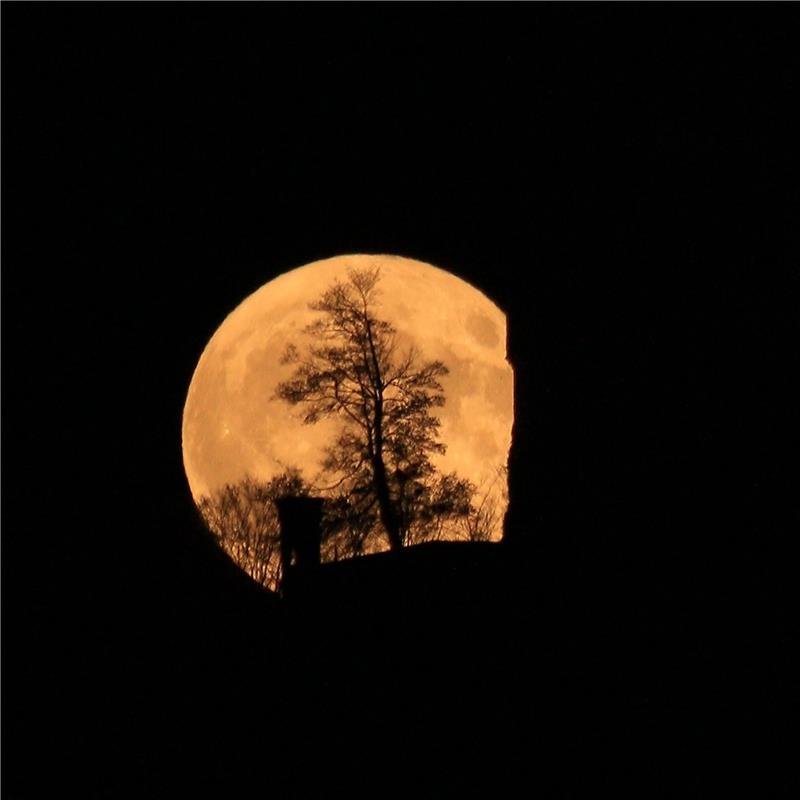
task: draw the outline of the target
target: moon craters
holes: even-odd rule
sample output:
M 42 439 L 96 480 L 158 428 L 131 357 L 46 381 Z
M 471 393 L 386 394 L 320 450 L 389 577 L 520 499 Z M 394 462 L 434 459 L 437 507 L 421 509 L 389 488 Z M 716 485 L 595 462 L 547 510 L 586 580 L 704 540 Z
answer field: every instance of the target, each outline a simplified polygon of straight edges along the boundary
M 473 312 L 469 314 L 466 320 L 466 326 L 467 330 L 477 343 L 488 348 L 496 348 L 500 341 L 500 338 L 496 324 L 489 318 L 481 314 Z

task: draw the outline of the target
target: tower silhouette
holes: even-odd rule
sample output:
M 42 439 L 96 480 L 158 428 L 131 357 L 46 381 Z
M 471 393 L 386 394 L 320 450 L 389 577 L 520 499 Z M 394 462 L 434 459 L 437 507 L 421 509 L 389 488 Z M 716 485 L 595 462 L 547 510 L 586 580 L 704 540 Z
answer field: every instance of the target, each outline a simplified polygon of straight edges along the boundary
M 296 496 L 283 496 L 275 500 L 277 508 L 281 532 L 280 548 L 282 572 L 282 589 L 286 591 L 287 581 L 292 584 L 299 578 L 304 578 L 320 564 L 320 553 L 322 528 L 323 498 Z

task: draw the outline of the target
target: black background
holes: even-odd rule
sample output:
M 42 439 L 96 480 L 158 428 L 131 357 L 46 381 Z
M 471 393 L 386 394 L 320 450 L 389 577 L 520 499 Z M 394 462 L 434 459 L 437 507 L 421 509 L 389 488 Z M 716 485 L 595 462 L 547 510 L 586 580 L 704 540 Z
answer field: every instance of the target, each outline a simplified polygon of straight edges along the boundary
M 440 767 L 437 779 L 417 784 L 414 797 L 466 793 L 475 759 L 485 759 L 489 781 L 524 773 L 527 786 L 557 797 L 614 786 L 634 772 L 646 797 L 677 781 L 682 795 L 708 796 L 710 785 L 746 767 L 731 748 L 717 770 L 711 754 L 724 739 L 747 744 L 755 733 L 779 757 L 781 723 L 794 704 L 791 544 L 798 525 L 793 427 L 797 357 L 797 10 L 794 6 L 23 4 L 3 4 L 3 484 L 4 772 L 6 796 L 154 797 L 185 793 L 315 796 L 300 783 L 320 768 L 320 752 L 292 747 L 322 725 L 340 744 L 333 774 L 356 792 L 363 761 L 392 778 L 367 792 L 380 797 L 416 762 Z M 374 743 L 392 727 L 391 714 L 366 724 L 363 698 L 340 702 L 341 719 L 322 723 L 315 703 L 282 707 L 286 736 L 269 712 L 278 662 L 302 676 L 303 668 L 277 657 L 276 611 L 211 548 L 199 530 L 180 461 L 182 405 L 197 358 L 226 313 L 269 278 L 312 260 L 352 252 L 387 252 L 429 261 L 477 284 L 507 312 L 517 402 L 507 543 L 513 550 L 513 591 L 481 621 L 495 638 L 517 643 L 481 665 L 487 680 L 511 685 L 506 707 L 484 697 L 474 752 L 454 747 L 423 709 L 413 735 L 386 737 L 386 753 Z M 576 660 L 586 667 L 579 695 L 551 680 Z M 777 761 L 754 773 L 788 792 L 789 778 Z M 457 682 L 461 704 L 476 700 Z

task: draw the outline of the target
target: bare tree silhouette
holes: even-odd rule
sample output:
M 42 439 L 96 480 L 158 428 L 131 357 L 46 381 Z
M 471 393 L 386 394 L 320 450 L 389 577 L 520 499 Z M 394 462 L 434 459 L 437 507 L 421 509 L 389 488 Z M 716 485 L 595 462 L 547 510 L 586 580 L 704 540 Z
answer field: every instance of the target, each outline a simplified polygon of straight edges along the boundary
M 507 480 L 508 470 L 506 465 L 495 467 L 494 473 L 490 480 L 477 489 L 475 495 L 480 499 L 473 503 L 469 514 L 458 519 L 459 529 L 455 537 L 469 541 L 490 541 L 493 535 L 502 526 L 501 509 L 501 499 L 507 505 L 508 499 Z
M 438 437 L 440 422 L 432 410 L 445 404 L 441 379 L 449 370 L 440 360 L 421 363 L 415 348 L 399 353 L 394 326 L 376 316 L 378 269 L 351 271 L 345 283 L 336 282 L 310 307 L 323 315 L 305 329 L 315 342 L 302 357 L 295 346 L 289 345 L 281 363 L 297 365 L 292 378 L 279 384 L 276 394 L 281 400 L 305 407 L 304 422 L 311 425 L 326 417 L 336 417 L 343 423 L 337 438 L 326 450 L 323 471 L 335 478 L 340 497 L 334 505 L 350 526 L 351 538 L 347 544 L 354 553 L 366 548 L 378 531 L 393 551 L 409 544 L 441 537 L 447 523 L 470 515 L 474 485 L 454 475 L 440 475 L 431 462 L 430 455 L 446 451 Z
M 308 488 L 297 469 L 289 469 L 284 473 L 267 482 L 260 482 L 249 476 L 235 484 L 227 484 L 215 492 L 200 499 L 198 508 L 208 528 L 216 537 L 222 548 L 241 568 L 257 582 L 271 589 L 280 585 L 282 575 L 280 547 L 280 529 L 275 501 L 277 497 L 288 495 L 302 496 L 308 494 Z

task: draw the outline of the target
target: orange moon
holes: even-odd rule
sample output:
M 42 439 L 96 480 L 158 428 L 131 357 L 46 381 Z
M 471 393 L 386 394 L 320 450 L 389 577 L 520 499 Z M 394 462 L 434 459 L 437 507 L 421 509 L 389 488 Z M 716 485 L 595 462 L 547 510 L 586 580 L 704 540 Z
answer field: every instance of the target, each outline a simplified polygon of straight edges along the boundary
M 513 372 L 506 358 L 506 321 L 504 313 L 478 289 L 449 272 L 419 261 L 388 255 L 347 255 L 321 260 L 284 273 L 255 291 L 227 316 L 202 353 L 192 379 L 185 404 L 182 425 L 183 461 L 194 501 L 229 483 L 236 483 L 247 475 L 266 481 L 290 467 L 300 467 L 306 480 L 318 477 L 324 448 L 339 427 L 335 419 L 304 426 L 299 410 L 274 397 L 276 385 L 290 376 L 293 367 L 279 363 L 288 342 L 303 350 L 310 340 L 302 329 L 319 315 L 308 308 L 335 280 L 346 281 L 348 269 L 380 268 L 379 294 L 375 314 L 395 326 L 399 344 L 414 344 L 423 360 L 442 360 L 450 372 L 442 381 L 446 399 L 444 407 L 437 410 L 441 423 L 440 436 L 448 451 L 432 460 L 444 472 L 454 471 L 473 482 L 481 494 L 490 493 L 497 502 L 501 520 L 506 507 L 505 473 L 497 480 L 498 470 L 506 466 L 513 424 Z M 502 533 L 499 523 L 492 538 L 499 539 Z

